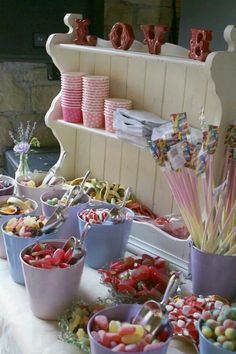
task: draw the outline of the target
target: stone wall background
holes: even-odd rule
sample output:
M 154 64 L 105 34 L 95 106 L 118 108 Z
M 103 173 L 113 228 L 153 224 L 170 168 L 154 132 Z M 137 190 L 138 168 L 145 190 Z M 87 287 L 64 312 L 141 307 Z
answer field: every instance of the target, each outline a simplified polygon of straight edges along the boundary
M 17 128 L 20 122 L 33 121 L 37 122 L 35 134 L 41 142 L 41 146 L 47 147 L 54 146 L 58 144 L 50 129 L 45 126 L 44 119 L 45 114 L 49 108 L 52 100 L 58 93 L 60 89 L 60 81 L 48 81 L 47 76 L 47 65 L 40 63 L 10 62 L 4 62 L 0 64 L 0 167 L 2 166 L 3 160 L 3 154 L 6 148 L 12 146 L 12 142 L 8 132 Z
M 58 144 L 50 129 L 45 126 L 44 121 L 45 114 L 49 108 L 52 100 L 58 93 L 60 89 L 60 81 L 49 81 L 47 78 L 47 64 L 41 63 L 15 62 L 0 62 L 0 168 L 3 164 L 3 155 L 6 148 L 13 145 L 8 133 L 11 130 L 17 127 L 20 121 L 25 122 L 28 120 L 37 122 L 35 134 L 41 142 L 41 145 L 46 147 L 57 146 Z M 109 32 L 113 24 L 117 22 L 126 22 L 132 25 L 137 40 L 143 41 L 143 34 L 139 28 L 141 24 L 149 23 L 152 24 L 163 24 L 171 26 L 173 13 L 173 0 L 105 0 L 104 13 L 104 38 L 107 38 Z M 176 5 L 179 9 L 181 0 L 176 0 Z

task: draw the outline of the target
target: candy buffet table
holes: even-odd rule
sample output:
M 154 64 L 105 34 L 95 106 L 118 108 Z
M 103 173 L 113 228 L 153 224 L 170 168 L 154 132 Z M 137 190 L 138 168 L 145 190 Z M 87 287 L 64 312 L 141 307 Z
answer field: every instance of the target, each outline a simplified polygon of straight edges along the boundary
M 25 287 L 14 283 L 9 274 L 8 269 L 7 261 L 0 259 L 0 354 L 77 354 L 81 352 L 72 345 L 62 342 L 58 338 L 59 332 L 56 321 L 43 321 L 33 316 L 30 309 L 26 292 Z M 93 301 L 99 296 L 104 297 L 107 293 L 107 288 L 98 283 L 100 278 L 97 272 L 85 266 L 81 284 L 80 296 L 87 301 Z M 187 345 L 176 341 L 172 341 L 167 354 L 194 353 Z

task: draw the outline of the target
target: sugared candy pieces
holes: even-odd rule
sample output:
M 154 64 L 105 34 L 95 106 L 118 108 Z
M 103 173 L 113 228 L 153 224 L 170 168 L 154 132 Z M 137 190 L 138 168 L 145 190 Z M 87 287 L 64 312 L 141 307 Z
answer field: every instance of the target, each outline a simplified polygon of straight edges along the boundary
M 206 319 L 202 316 L 201 323 L 201 327 L 200 329 L 205 338 L 209 340 L 216 346 L 232 352 L 236 352 L 236 320 L 234 320 L 236 317 L 236 308 L 230 308 L 225 307 L 221 309 L 220 313 L 214 313 L 214 311 L 211 312 L 211 318 Z
M 110 349 L 115 352 L 142 352 L 147 351 L 154 350 L 161 347 L 164 341 L 168 340 L 168 333 L 165 329 L 160 333 L 159 337 L 153 339 L 151 335 L 145 330 L 143 326 L 131 324 L 126 322 L 123 323 L 119 321 L 114 320 L 108 321 L 107 317 L 102 315 L 97 315 L 94 319 L 94 329 L 91 333 L 94 339 L 104 346 Z M 107 330 L 103 330 L 106 326 Z
M 212 334 L 217 326 L 217 322 L 212 318 L 212 311 L 215 312 L 216 317 L 218 317 L 220 313 L 220 308 L 224 307 L 227 309 L 228 305 L 224 305 L 224 303 L 212 297 L 205 298 L 200 296 L 193 295 L 183 298 L 176 298 L 170 301 L 166 308 L 169 314 L 169 318 L 173 327 L 175 334 L 180 334 L 192 337 L 194 341 L 198 344 L 199 337 L 197 328 L 197 324 L 200 317 L 204 318 L 208 326 L 202 330 L 205 331 L 207 338 L 211 338 Z
M 85 221 L 90 223 L 97 224 L 102 224 L 107 218 L 109 213 L 109 209 L 104 208 L 100 208 L 96 209 L 94 208 L 90 208 L 92 209 L 86 209 L 82 211 L 79 215 L 80 218 Z

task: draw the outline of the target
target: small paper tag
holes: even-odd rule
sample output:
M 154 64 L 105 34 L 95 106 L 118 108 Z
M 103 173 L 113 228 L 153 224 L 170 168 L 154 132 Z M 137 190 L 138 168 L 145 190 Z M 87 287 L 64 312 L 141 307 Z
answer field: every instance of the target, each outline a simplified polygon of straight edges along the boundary
M 173 145 L 171 148 L 168 152 L 167 154 L 170 162 L 173 169 L 176 170 L 183 168 L 186 162 L 185 158 L 184 157 L 182 146 L 181 142 L 180 144 Z

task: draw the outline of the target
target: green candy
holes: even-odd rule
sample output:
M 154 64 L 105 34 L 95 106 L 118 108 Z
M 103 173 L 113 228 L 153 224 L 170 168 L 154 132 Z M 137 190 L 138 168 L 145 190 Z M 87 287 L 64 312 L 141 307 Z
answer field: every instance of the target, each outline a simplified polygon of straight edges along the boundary
M 205 326 L 202 327 L 202 332 L 204 336 L 208 339 L 212 337 L 213 337 L 213 332 L 211 328 L 205 325 Z
M 230 341 L 225 341 L 222 345 L 223 348 L 230 351 L 234 351 L 234 344 Z
M 236 339 L 236 329 L 234 328 L 227 328 L 225 331 L 225 335 L 227 338 L 228 339 L 232 340 Z

